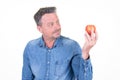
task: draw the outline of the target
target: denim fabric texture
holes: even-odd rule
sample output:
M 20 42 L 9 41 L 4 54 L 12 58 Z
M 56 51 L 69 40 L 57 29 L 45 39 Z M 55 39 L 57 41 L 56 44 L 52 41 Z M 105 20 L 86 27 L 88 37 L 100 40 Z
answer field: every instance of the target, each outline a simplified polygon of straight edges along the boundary
M 81 48 L 77 42 L 71 39 L 67 38 L 63 36 L 59 36 L 61 37 L 57 38 L 55 42 L 53 47 L 52 48 L 48 48 L 45 44 L 43 38 L 41 37 L 37 39 L 29 41 L 25 48 L 23 56 L 23 61 L 22 76 L 22 80 L 92 80 L 92 74 L 93 74 L 92 70 L 92 66 L 90 61 L 90 57 L 88 60 L 84 60 L 81 55 L 82 53 Z

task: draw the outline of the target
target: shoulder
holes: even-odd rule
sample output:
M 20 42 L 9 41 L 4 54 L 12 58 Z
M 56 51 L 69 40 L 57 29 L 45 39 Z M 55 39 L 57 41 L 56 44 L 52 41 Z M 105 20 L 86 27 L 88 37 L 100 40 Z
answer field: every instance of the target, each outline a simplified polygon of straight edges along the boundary
M 40 44 L 40 42 L 41 38 L 37 38 L 37 39 L 30 40 L 27 44 L 27 46 L 35 46 Z
M 70 38 L 63 36 L 61 36 L 62 43 L 66 45 L 78 45 L 80 44 L 76 41 Z

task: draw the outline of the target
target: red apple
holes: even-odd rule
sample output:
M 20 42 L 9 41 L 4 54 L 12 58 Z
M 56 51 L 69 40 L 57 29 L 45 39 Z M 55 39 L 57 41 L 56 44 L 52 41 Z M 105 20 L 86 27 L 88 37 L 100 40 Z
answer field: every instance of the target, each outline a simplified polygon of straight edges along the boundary
M 95 34 L 96 29 L 95 25 L 87 25 L 85 29 L 90 36 L 91 34 L 92 30 Z

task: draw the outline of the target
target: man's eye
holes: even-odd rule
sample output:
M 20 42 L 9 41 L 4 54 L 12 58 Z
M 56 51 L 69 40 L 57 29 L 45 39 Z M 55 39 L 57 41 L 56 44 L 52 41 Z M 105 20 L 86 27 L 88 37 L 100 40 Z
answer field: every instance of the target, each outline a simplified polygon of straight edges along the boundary
M 51 22 L 51 23 L 48 24 L 48 27 L 51 27 L 55 24 Z

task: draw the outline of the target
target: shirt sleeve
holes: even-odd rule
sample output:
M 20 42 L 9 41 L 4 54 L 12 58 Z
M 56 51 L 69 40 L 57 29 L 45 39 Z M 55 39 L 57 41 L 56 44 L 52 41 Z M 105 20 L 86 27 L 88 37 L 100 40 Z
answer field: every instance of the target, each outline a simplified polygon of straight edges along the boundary
M 33 80 L 33 75 L 31 70 L 30 65 L 28 54 L 29 54 L 28 46 L 27 45 L 24 51 L 23 58 L 23 62 L 22 75 L 22 80 Z
M 79 80 L 92 80 L 93 73 L 92 68 L 92 66 L 90 58 L 86 60 L 83 59 L 81 55 L 82 53 L 81 49 L 79 45 L 78 45 L 73 49 L 75 50 L 74 53 L 75 54 L 72 60 L 72 68 L 76 79 Z

